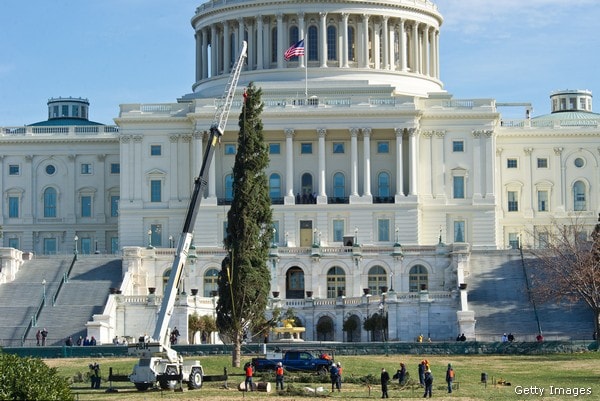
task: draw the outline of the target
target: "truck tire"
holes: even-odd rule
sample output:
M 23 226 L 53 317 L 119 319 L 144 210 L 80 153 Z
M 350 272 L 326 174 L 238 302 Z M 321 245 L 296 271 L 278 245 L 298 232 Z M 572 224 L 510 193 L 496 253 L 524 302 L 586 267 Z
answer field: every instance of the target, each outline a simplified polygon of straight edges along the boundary
M 329 372 L 329 370 L 327 366 L 320 366 L 317 371 L 317 374 L 321 376 L 326 376 Z
M 138 391 L 145 391 L 150 387 L 150 383 L 134 383 L 135 386 Z
M 198 389 L 202 387 L 203 381 L 202 371 L 199 367 L 194 367 L 191 371 L 189 378 L 188 387 L 191 389 Z
M 168 389 L 172 390 L 176 388 L 177 382 L 176 380 L 168 380 L 160 378 L 159 383 L 161 388 L 166 390 Z M 168 366 L 165 371 L 165 374 L 170 375 L 174 375 L 178 373 L 177 368 L 174 366 Z

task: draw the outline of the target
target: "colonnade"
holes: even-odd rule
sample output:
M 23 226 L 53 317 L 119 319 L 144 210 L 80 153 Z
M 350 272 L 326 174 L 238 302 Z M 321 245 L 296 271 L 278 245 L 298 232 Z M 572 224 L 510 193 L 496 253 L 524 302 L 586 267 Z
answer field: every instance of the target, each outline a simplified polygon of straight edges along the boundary
M 370 140 L 371 134 L 371 128 L 350 128 L 350 186 L 349 191 L 350 199 L 364 198 L 372 201 L 373 191 L 371 180 L 372 171 L 370 162 L 371 148 Z M 396 137 L 395 156 L 396 170 L 395 197 L 416 196 L 418 192 L 417 182 L 418 172 L 417 152 L 418 128 L 395 128 Z M 321 128 L 316 130 L 318 163 L 315 173 L 317 188 L 316 186 L 317 203 L 327 203 L 327 191 L 326 141 L 327 129 Z M 285 130 L 285 192 L 286 202 L 294 202 L 294 177 L 295 173 L 294 160 L 294 140 L 295 130 L 290 128 Z M 216 187 L 217 179 L 215 165 L 215 159 L 213 159 L 209 171 L 208 198 L 217 198 Z M 193 136 L 193 155 L 202 155 L 205 137 L 202 132 L 196 132 Z M 363 184 L 362 193 L 359 193 L 359 134 L 362 134 L 363 157 L 362 161 L 363 171 Z M 406 135 L 409 151 L 409 159 L 407 163 L 403 159 L 403 143 Z M 404 166 L 408 168 L 408 193 L 404 193 Z M 199 170 L 201 160 L 198 156 L 192 163 L 195 171 Z
M 386 70 L 417 74 L 439 79 L 439 27 L 416 20 L 378 15 L 324 12 L 307 14 L 300 12 L 296 14 L 259 15 L 252 17 L 238 17 L 204 26 L 196 26 L 196 82 L 222 74 L 228 74 L 244 39 L 248 42 L 247 70 L 279 69 L 290 67 L 329 67 Z M 305 55 L 288 62 L 283 59 L 285 50 L 301 38 L 305 38 Z

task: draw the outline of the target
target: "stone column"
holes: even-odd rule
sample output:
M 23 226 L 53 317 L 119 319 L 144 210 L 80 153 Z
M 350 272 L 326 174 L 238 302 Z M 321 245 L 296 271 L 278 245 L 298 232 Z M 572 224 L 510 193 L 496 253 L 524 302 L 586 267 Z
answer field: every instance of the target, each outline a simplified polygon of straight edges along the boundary
M 383 69 L 390 70 L 390 57 L 389 36 L 389 32 L 388 23 L 389 17 L 384 15 L 383 20 L 383 26 L 382 30 L 383 34 Z
M 484 149 L 483 151 L 486 156 L 486 161 L 483 166 L 485 172 L 484 176 L 484 180 L 483 193 L 487 199 L 494 199 L 495 196 L 494 191 L 494 170 L 493 165 L 489 162 L 494 159 L 495 142 L 494 131 L 492 130 L 485 130 L 484 133 Z
M 278 13 L 276 17 L 277 19 L 277 68 L 282 69 L 284 60 L 283 55 L 283 28 L 283 17 L 282 13 Z
M 264 55 L 263 51 L 264 43 L 264 38 L 263 17 L 258 15 L 257 20 L 257 41 L 256 52 L 257 54 L 256 69 L 261 71 L 264 67 Z
M 256 62 L 255 59 L 255 45 L 254 24 L 251 20 L 247 25 L 248 34 L 247 47 L 247 70 L 251 70 L 255 69 Z
M 407 63 L 407 41 L 405 29 L 405 20 L 401 20 L 399 24 L 399 49 L 400 47 L 399 55 L 401 63 L 401 70 L 406 72 L 408 68 Z
M 472 130 L 473 142 L 473 162 L 473 172 L 472 170 L 473 178 L 473 199 L 478 199 L 478 200 L 482 198 L 482 190 L 481 186 L 482 182 L 482 168 L 485 168 L 483 160 L 485 160 L 485 156 L 481 152 L 481 138 L 482 130 Z M 467 192 L 465 187 L 465 197 L 467 197 Z
M 378 22 L 373 22 L 372 48 L 373 60 L 374 69 L 381 69 L 381 57 L 380 44 L 381 38 L 380 33 L 380 26 Z
M 322 128 L 317 129 L 318 139 L 318 160 L 319 182 L 319 192 L 317 198 L 317 204 L 327 204 L 326 183 L 326 174 L 325 143 L 326 129 Z
M 396 198 L 405 196 L 403 190 L 403 138 L 404 128 L 395 128 L 396 140 L 396 195 L 395 193 Z
M 208 35 L 207 28 L 202 29 L 202 60 L 201 64 L 202 74 L 202 78 L 204 79 L 208 78 L 208 66 L 209 68 L 208 62 L 209 58 L 208 57 Z
M 294 191 L 294 162 L 293 144 L 294 130 L 292 129 L 285 129 L 286 143 L 286 193 L 285 204 L 295 204 Z
M 418 160 L 417 148 L 418 130 L 415 128 L 408 129 L 409 141 L 409 159 L 410 167 L 409 165 L 410 172 L 409 191 L 409 195 L 414 196 L 418 195 L 418 185 L 417 181 L 418 177 L 418 170 L 417 172 Z
M 349 68 L 349 64 L 348 60 L 349 56 L 348 41 L 349 40 L 348 33 L 348 25 L 349 13 L 341 13 L 342 19 L 342 45 L 340 50 L 342 61 L 342 68 Z
M 304 39 L 305 39 L 305 30 L 304 13 L 300 13 L 298 14 L 299 24 L 298 22 L 299 28 L 299 38 Z M 298 58 L 299 62 L 299 67 L 304 69 L 305 65 L 306 56 L 299 56 Z M 306 40 L 305 42 L 305 50 L 307 45 Z
M 431 54 L 430 31 L 430 26 L 425 25 L 423 32 L 423 64 L 422 73 L 425 75 L 430 75 L 431 59 Z
M 351 140 L 351 197 L 358 197 L 358 143 L 357 139 L 359 131 L 359 128 L 350 128 Z
M 178 174 L 178 165 L 179 157 L 178 152 L 179 134 L 170 134 L 169 137 L 170 144 L 169 153 L 169 184 L 169 200 L 175 200 L 178 192 L 177 188 L 178 188 L 179 179 Z
M 320 32 L 320 50 L 321 68 L 326 68 L 328 59 L 327 52 L 328 54 L 327 45 L 327 31 L 326 22 L 327 12 L 320 12 L 319 15 L 320 24 L 319 28 Z
M 363 17 L 363 33 L 362 54 L 363 54 L 361 66 L 363 68 L 370 68 L 369 57 L 369 15 L 363 14 L 362 19 Z
M 435 77 L 439 79 L 440 77 L 440 60 L 439 39 L 439 30 L 436 30 L 435 37 L 436 48 L 435 67 Z
M 195 59 L 196 63 L 195 70 L 195 78 L 196 82 L 202 80 L 202 64 L 203 60 L 202 53 L 202 36 L 200 31 L 196 31 L 195 34 L 196 55 Z
M 132 180 L 133 185 L 134 189 L 133 198 L 137 201 L 141 201 L 145 200 L 142 189 L 142 184 L 144 180 L 139 177 L 144 177 L 144 173 L 142 173 L 142 160 L 145 160 L 146 158 L 142 151 L 143 135 L 133 135 L 133 156 L 132 160 L 135 171 L 133 172 L 137 178 Z
M 371 187 L 371 180 L 370 157 L 370 142 L 371 128 L 362 128 L 363 137 L 364 145 L 363 144 L 364 152 L 364 179 L 364 190 L 363 197 L 368 198 L 372 198 Z
M 558 198 L 557 209 L 564 211 L 566 210 L 566 199 L 565 176 L 565 167 L 562 161 L 562 155 L 564 148 L 562 147 L 554 147 L 555 160 L 554 162 L 557 167 L 555 170 L 555 179 L 558 184 L 559 182 L 559 189 L 554 199 Z M 551 201 L 550 205 L 554 204 Z
M 417 21 L 413 21 L 412 32 L 413 45 L 412 52 L 412 72 L 416 73 L 420 73 L 419 46 L 419 34 L 418 27 L 419 23 Z
M 192 180 L 199 176 L 201 167 L 203 151 L 203 142 L 204 132 L 196 130 L 193 133 L 193 143 L 190 156 L 191 160 L 191 165 L 193 169 L 192 174 Z M 200 195 L 204 198 L 204 193 Z
M 228 20 L 223 23 L 223 74 L 229 74 L 231 66 L 231 43 L 230 26 Z

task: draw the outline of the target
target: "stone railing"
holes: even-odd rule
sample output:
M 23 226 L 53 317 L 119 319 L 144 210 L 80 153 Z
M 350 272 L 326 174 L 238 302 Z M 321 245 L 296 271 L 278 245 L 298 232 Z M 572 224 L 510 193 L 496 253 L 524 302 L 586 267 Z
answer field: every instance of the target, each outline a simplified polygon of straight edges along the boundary
M 36 136 L 43 136 L 47 135 L 56 136 L 75 136 L 79 137 L 84 136 L 107 136 L 114 137 L 118 135 L 119 131 L 119 127 L 115 125 L 91 125 L 87 126 L 83 125 L 84 126 L 31 126 L 9 127 L 0 127 L 0 136 L 7 137 Z

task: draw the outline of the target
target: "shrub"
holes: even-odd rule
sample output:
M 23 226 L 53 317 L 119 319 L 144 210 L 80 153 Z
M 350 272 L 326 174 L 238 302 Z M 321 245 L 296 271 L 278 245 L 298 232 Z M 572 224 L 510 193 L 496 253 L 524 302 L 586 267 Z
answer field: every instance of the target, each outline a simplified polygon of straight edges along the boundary
M 2 372 L 2 380 L 0 380 L 0 400 L 75 400 L 66 378 L 59 377 L 56 368 L 49 368 L 44 362 L 39 359 L 27 357 L 20 357 L 15 355 L 2 353 L 0 351 L 0 372 Z

